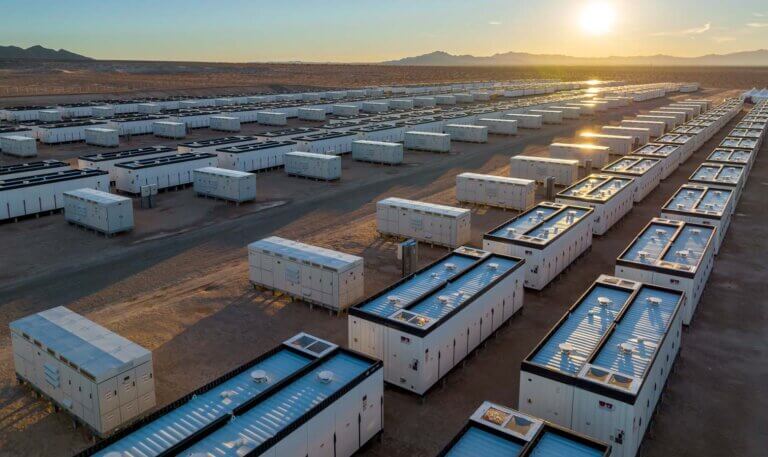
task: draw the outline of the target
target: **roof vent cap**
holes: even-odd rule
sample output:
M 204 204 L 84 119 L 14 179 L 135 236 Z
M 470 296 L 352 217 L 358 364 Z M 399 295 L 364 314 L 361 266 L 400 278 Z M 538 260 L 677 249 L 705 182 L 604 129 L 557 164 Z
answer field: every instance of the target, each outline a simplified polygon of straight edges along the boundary
M 631 343 L 627 342 L 619 344 L 619 348 L 621 352 L 622 353 L 626 355 L 631 355 L 633 352 L 633 347 Z
M 445 265 L 445 269 L 451 271 L 453 271 L 457 269 L 456 264 L 452 263 L 446 263 Z
M 568 356 L 573 352 L 575 348 L 574 348 L 573 344 L 566 342 L 562 343 L 560 343 L 558 347 L 562 355 Z
M 488 268 L 491 270 L 498 270 L 500 265 L 497 263 L 493 262 L 488 264 Z
M 333 373 L 329 370 L 322 370 L 324 371 L 320 371 L 317 375 L 317 378 L 321 383 L 328 384 L 333 380 Z
M 251 378 L 253 382 L 261 384 L 262 383 L 267 383 L 269 382 L 269 378 L 265 370 L 257 369 L 257 370 L 253 370 L 250 374 Z
M 598 304 L 603 307 L 606 307 L 612 304 L 612 300 L 610 298 L 602 296 L 601 296 L 597 298 L 597 300 Z
M 658 297 L 652 296 L 647 298 L 647 302 L 652 305 L 657 306 L 661 304 L 662 303 L 662 299 Z

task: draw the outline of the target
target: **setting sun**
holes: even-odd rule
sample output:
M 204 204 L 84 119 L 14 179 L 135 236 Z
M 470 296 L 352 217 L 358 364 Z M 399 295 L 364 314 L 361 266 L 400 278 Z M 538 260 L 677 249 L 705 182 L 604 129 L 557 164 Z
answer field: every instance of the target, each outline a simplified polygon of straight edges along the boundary
M 580 16 L 580 24 L 582 29 L 589 34 L 596 35 L 603 35 L 611 31 L 616 20 L 616 12 L 612 4 L 602 2 L 597 2 L 586 5 Z

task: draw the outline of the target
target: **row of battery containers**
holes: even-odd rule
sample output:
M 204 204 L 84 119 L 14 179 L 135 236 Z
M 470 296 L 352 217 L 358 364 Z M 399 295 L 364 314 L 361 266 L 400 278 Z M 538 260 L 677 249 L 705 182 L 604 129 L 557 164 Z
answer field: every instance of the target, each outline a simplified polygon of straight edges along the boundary
M 520 376 L 519 406 L 522 411 L 612 445 L 612 456 L 629 457 L 636 456 L 671 372 L 680 348 L 685 294 L 680 291 L 602 274 L 566 313 L 522 362 Z
M 473 173 L 462 173 L 456 176 L 456 199 L 460 202 L 491 206 L 514 210 L 523 211 L 533 206 L 535 199 L 536 184 L 534 180 Z
M 351 349 L 384 361 L 384 378 L 387 383 L 423 396 L 503 324 L 523 308 L 523 260 L 470 248 L 462 247 L 364 301 L 350 308 L 348 320 L 348 339 Z

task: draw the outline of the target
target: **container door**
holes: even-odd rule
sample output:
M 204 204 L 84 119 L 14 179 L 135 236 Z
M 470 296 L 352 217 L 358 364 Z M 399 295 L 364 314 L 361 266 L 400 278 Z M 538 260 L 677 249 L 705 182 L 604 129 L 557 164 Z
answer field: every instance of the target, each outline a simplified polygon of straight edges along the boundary
M 120 405 L 124 405 L 137 399 L 137 392 L 135 374 L 135 370 L 131 369 L 119 375 L 115 378 L 117 382 L 118 394 Z
M 308 457 L 334 457 L 334 451 L 335 408 L 330 407 L 324 410 L 308 422 Z
M 120 413 L 119 409 L 116 409 L 101 415 L 101 426 L 99 430 L 103 433 L 110 431 L 116 427 L 120 425 Z
M 111 411 L 117 409 L 119 405 L 119 400 L 117 386 L 117 378 L 111 378 L 98 385 L 98 397 L 99 409 L 103 412 Z
M 379 396 L 372 396 L 373 392 L 362 396 L 361 403 L 360 438 L 360 445 L 364 444 L 374 437 L 382 428 L 383 406 L 383 397 Z
M 335 448 L 335 457 L 349 457 L 358 449 L 360 437 L 359 430 L 360 421 L 359 400 L 356 396 L 354 390 L 338 400 L 335 415 L 335 435 L 336 439 Z
M 122 423 L 128 422 L 138 416 L 139 411 L 138 408 L 138 400 L 136 399 L 120 406 L 120 418 Z
M 151 361 L 143 364 L 136 368 L 135 373 L 137 389 L 137 395 L 141 396 L 149 392 L 154 393 L 154 386 L 152 362 Z

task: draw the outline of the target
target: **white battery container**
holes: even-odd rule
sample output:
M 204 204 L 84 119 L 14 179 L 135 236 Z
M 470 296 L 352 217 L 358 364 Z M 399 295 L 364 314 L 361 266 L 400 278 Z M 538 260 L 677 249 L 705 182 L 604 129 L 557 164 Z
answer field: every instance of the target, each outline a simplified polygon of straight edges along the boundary
M 590 207 L 595 209 L 594 218 L 593 233 L 597 235 L 603 235 L 617 222 L 633 208 L 635 182 L 634 178 L 614 176 L 603 174 L 593 174 L 586 177 L 560 192 L 556 195 L 556 202 Z
M 592 246 L 594 210 L 588 207 L 548 202 L 542 202 L 514 218 L 491 230 L 483 236 L 483 250 L 525 259 L 525 287 L 541 291 L 565 269 Z
M 364 140 L 359 140 L 352 143 L 352 156 L 354 160 L 361 161 L 394 165 L 399 164 L 403 162 L 403 145 L 400 143 L 385 142 Z
M 545 157 L 517 155 L 510 158 L 510 177 L 517 178 L 531 179 L 537 182 L 543 183 L 546 177 L 554 177 L 557 185 L 567 186 L 578 180 L 579 164 L 579 160 L 561 159 L 557 159 Z
M 240 203 L 255 200 L 256 196 L 256 175 L 252 173 L 214 167 L 203 167 L 193 170 L 193 187 L 196 194 L 200 196 L 207 196 Z
M 361 257 L 274 236 L 248 244 L 249 281 L 256 285 L 283 292 L 299 299 L 337 311 L 343 311 L 360 300 L 364 295 L 364 261 Z
M 462 173 L 456 176 L 456 198 L 458 202 L 486 205 L 522 211 L 533 206 L 535 199 L 536 184 L 534 180 L 473 173 Z
M 233 116 L 210 116 L 210 126 L 211 130 L 230 132 L 239 132 L 241 128 L 241 123 L 240 118 Z
M 133 204 L 130 198 L 125 197 L 90 188 L 82 188 L 63 193 L 64 201 L 64 214 L 67 221 L 102 233 L 109 236 L 118 233 L 132 230 L 134 226 L 133 209 Z
M 550 157 L 558 159 L 565 159 L 578 160 L 581 167 L 586 166 L 586 161 L 591 160 L 593 167 L 602 167 L 608 163 L 610 148 L 593 144 L 583 143 L 552 143 L 549 147 Z
M 471 212 L 466 209 L 398 198 L 390 197 L 377 202 L 377 230 L 384 235 L 391 235 L 414 239 L 427 243 L 451 247 L 456 247 L 466 244 L 471 239 Z
M 634 201 L 639 202 L 659 185 L 661 180 L 663 169 L 661 159 L 628 155 L 609 164 L 602 168 L 602 172 L 606 174 L 634 178 Z
M 405 133 L 405 149 L 428 151 L 433 152 L 450 152 L 451 140 L 451 136 L 448 134 L 429 132 L 410 131 Z
M 320 154 L 305 152 L 289 152 L 284 154 L 285 173 L 289 175 L 311 178 L 329 181 L 336 180 L 341 178 L 341 157 L 336 155 Z
M 104 437 L 135 421 L 155 406 L 156 402 L 151 352 L 64 307 L 60 306 L 11 322 L 10 329 L 16 375 L 62 410 L 67 412 L 96 435 Z
M 488 140 L 488 128 L 484 126 L 455 124 L 448 124 L 444 126 L 444 133 L 450 135 L 452 141 L 479 143 L 486 143 Z
M 93 128 L 86 128 L 84 131 L 85 140 L 86 144 L 91 145 L 107 147 L 115 147 L 119 146 L 119 138 L 118 131 L 115 129 L 101 128 L 95 127 Z

